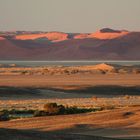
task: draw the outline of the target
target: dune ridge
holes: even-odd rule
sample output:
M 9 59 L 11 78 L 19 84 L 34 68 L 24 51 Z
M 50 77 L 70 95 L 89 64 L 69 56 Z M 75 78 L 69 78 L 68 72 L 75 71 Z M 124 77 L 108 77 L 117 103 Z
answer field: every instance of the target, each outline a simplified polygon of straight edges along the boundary
M 117 31 L 110 29 L 105 28 L 103 29 L 102 29 L 94 33 L 80 33 L 72 36 L 72 38 L 76 39 L 82 39 L 93 38 L 102 39 L 100 40 L 105 39 L 112 39 L 120 37 L 128 34 L 130 32 L 126 31 L 122 30 L 123 31 Z M 70 39 L 72 39 L 68 37 L 70 36 L 69 35 L 68 33 L 56 32 L 50 32 L 46 33 L 41 33 L 35 34 L 37 33 L 30 34 L 32 33 L 27 34 L 17 35 L 16 34 L 15 39 L 24 40 L 34 40 L 40 38 L 46 38 L 51 41 L 54 42 L 64 41 Z
M 17 35 L 16 34 L 15 39 L 19 40 L 17 39 L 22 40 L 34 40 L 40 38 L 45 38 L 53 42 L 57 42 L 67 40 L 68 38 L 68 34 L 60 32 L 49 32 L 47 33 L 33 34 L 27 34 L 21 35 Z
M 104 39 L 112 39 L 124 36 L 128 34 L 130 32 L 124 31 L 123 31 L 119 33 L 102 33 L 101 31 L 97 31 L 99 32 L 94 33 L 89 36 L 91 38 Z
M 115 30 L 107 28 L 104 28 L 94 33 L 91 33 L 87 34 L 89 33 L 85 34 L 79 34 L 73 37 L 76 39 L 82 39 L 89 38 L 93 38 L 102 39 L 100 40 L 105 39 L 113 39 L 124 36 L 130 33 L 131 32 L 123 30 L 121 31 L 122 30 L 118 31 L 120 30 Z
M 105 28 L 93 33 L 74 33 L 52 32 L 31 32 L 27 31 L 7 32 L 1 32 L 0 37 L 5 38 L 4 40 L 0 40 L 0 59 L 3 60 L 7 60 L 11 59 L 18 60 L 132 60 L 140 60 L 140 54 L 139 56 L 140 46 L 140 32 L 131 32 L 123 30 L 115 30 L 107 28 Z

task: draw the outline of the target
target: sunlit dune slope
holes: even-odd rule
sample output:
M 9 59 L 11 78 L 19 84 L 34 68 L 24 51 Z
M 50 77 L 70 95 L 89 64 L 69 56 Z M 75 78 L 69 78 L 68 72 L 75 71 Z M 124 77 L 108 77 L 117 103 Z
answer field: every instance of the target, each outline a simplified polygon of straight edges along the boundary
M 5 40 L 5 38 L 4 37 L 0 37 L 0 40 Z
M 140 32 L 130 32 L 123 30 L 113 30 L 108 28 L 104 28 L 94 33 L 85 34 L 77 33 L 73 33 L 51 32 L 27 32 L 9 33 L 5 33 L 5 37 L 4 35 L 5 40 L 0 40 L 0 49 L 1 47 L 0 55 L 0 59 L 4 59 L 27 60 L 139 60 L 140 58 L 139 52 L 140 50 Z M 7 51 L 9 47 L 10 49 L 11 47 L 11 51 Z
M 81 39 L 90 38 L 105 39 L 112 39 L 124 36 L 130 33 L 127 31 L 120 31 L 114 30 L 107 28 L 103 28 L 105 29 L 102 29 L 94 33 L 88 34 L 79 34 L 74 37 L 76 39 Z
M 89 66 L 81 66 L 77 67 L 78 69 L 83 70 L 90 70 L 88 71 L 93 70 L 100 70 L 107 71 L 111 71 L 115 69 L 113 66 L 103 63 L 95 65 L 91 66 L 93 65 Z
M 23 40 L 32 40 L 40 38 L 46 38 L 51 41 L 56 42 L 63 41 L 68 39 L 68 34 L 59 32 L 48 32 L 48 33 L 34 34 L 29 34 L 19 35 L 15 36 L 16 39 Z
M 130 32 L 123 31 L 120 33 L 102 33 L 99 31 L 95 33 L 94 33 L 89 36 L 91 38 L 105 39 L 112 39 L 120 37 L 128 34 Z

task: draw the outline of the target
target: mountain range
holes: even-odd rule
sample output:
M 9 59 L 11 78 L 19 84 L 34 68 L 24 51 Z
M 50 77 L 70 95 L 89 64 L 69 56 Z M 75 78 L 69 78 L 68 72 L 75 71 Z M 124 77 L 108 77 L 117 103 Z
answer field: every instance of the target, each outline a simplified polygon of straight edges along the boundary
M 140 32 L 132 32 L 125 30 L 115 30 L 108 28 L 104 28 L 94 33 L 69 33 L 57 32 L 25 31 L 0 32 L 0 60 L 140 60 Z

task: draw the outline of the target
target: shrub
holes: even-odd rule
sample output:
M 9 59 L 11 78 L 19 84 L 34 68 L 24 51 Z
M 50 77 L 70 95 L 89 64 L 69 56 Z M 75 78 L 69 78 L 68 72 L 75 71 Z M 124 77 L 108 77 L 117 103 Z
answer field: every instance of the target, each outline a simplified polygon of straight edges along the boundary
M 75 106 L 71 107 L 67 107 L 65 110 L 65 113 L 68 114 L 73 114 L 84 113 L 88 112 L 95 111 L 94 109 L 90 109 L 82 108 L 78 108 Z
M 97 101 L 98 97 L 96 96 L 94 96 L 91 98 L 95 101 Z
M 132 73 L 136 74 L 140 74 L 140 69 L 134 69 L 133 68 Z
M 19 110 L 13 109 L 8 111 L 10 115 L 11 114 L 33 114 L 34 112 L 34 110 Z
M 76 106 L 70 107 L 65 107 L 62 105 L 57 105 L 57 103 L 48 103 L 44 105 L 44 110 L 41 111 L 37 110 L 34 112 L 34 117 L 44 116 L 53 115 L 58 115 L 71 114 L 86 113 L 86 112 L 99 111 L 99 109 L 89 108 L 90 109 L 82 108 L 77 108 Z
M 66 108 L 62 105 L 57 106 L 59 107 L 59 114 L 65 114 L 65 112 Z
M 129 100 L 131 97 L 132 96 L 126 95 L 123 97 L 127 100 Z
M 23 75 L 25 75 L 29 72 L 27 71 L 21 71 L 22 76 Z
M 102 70 L 100 70 L 101 74 L 106 74 L 107 72 L 108 71 Z
M 44 105 L 44 111 L 51 115 L 55 114 L 59 114 L 62 113 L 60 114 L 64 113 L 65 109 L 66 108 L 62 105 L 58 105 L 55 103 L 48 103 Z
M 70 73 L 66 68 L 64 71 L 65 74 L 70 74 Z
M 122 68 L 123 69 L 119 69 L 118 72 L 121 74 L 125 74 L 129 72 L 127 70 Z
M 115 106 L 111 105 L 106 105 L 108 106 L 102 106 L 101 110 L 110 110 L 115 109 Z
M 1 111 L 0 114 L 0 121 L 5 121 L 9 120 L 9 115 L 7 111 Z
M 48 115 L 46 112 L 37 110 L 35 111 L 33 116 L 36 117 L 44 116 Z

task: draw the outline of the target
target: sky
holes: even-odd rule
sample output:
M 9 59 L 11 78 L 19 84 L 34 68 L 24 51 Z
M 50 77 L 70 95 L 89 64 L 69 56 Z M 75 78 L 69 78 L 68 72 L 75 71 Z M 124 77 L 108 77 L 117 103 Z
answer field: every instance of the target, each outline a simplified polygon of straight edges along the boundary
M 140 0 L 0 0 L 0 31 L 13 31 L 17 30 L 36 31 L 51 31 L 74 32 L 82 32 L 86 33 L 95 31 L 106 27 L 116 29 L 124 29 L 132 31 L 140 31 Z

